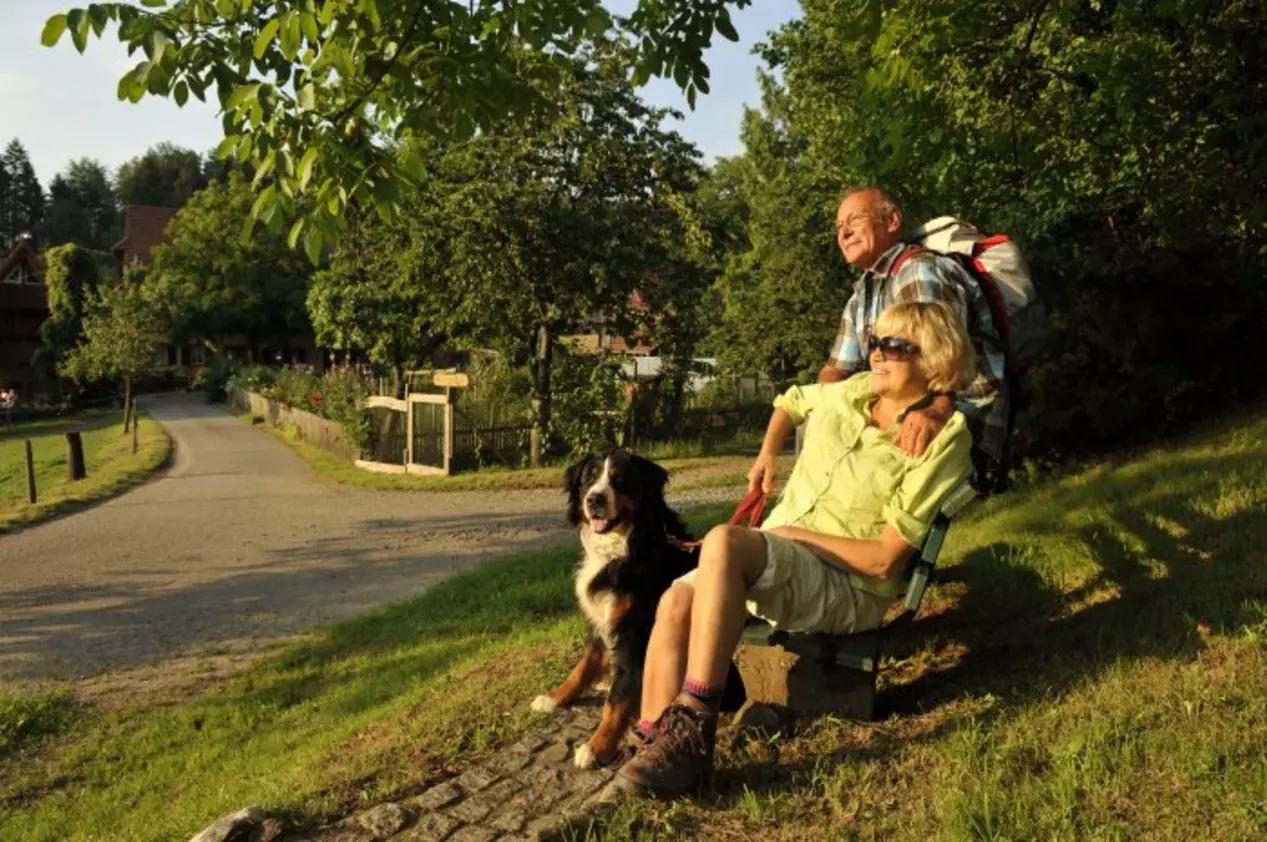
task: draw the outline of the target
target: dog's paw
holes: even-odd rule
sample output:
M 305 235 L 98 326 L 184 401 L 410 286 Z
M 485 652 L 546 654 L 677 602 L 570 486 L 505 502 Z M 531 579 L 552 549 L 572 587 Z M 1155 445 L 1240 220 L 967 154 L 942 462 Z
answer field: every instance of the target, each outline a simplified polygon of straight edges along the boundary
M 587 743 L 582 743 L 577 748 L 575 753 L 574 762 L 576 768 L 585 770 L 592 769 L 598 765 L 598 760 L 593 751 Z
M 531 710 L 536 712 L 549 713 L 555 710 L 558 706 L 558 702 L 547 695 L 540 695 L 535 698 L 531 704 Z

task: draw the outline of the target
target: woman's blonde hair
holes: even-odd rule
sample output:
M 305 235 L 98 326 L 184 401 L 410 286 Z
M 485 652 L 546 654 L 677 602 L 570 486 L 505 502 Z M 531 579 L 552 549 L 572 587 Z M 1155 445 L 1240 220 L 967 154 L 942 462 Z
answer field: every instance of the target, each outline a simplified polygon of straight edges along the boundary
M 920 350 L 914 361 L 929 383 L 930 390 L 936 392 L 954 392 L 966 386 L 974 379 L 977 367 L 977 356 L 955 311 L 945 302 L 909 302 L 892 305 L 882 313 L 876 323 L 875 332 L 877 336 L 899 336 L 916 344 Z

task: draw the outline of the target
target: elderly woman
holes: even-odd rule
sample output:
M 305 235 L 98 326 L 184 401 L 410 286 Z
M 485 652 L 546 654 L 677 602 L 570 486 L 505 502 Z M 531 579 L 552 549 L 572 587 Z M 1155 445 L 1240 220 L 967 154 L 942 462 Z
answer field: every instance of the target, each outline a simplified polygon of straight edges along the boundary
M 711 771 L 717 711 L 727 671 L 749 612 L 790 631 L 845 633 L 877 628 L 890 604 L 904 591 L 908 560 L 926 536 L 944 495 L 972 474 L 971 439 L 962 416 L 956 413 L 919 458 L 912 458 L 892 442 L 906 413 L 971 380 L 976 357 L 955 313 L 944 303 L 899 303 L 883 313 L 868 343 L 870 369 L 842 382 L 791 388 L 777 399 L 761 451 L 749 475 L 750 487 L 773 490 L 777 454 L 798 424 L 807 423 L 803 449 L 779 502 L 761 529 L 723 526 L 711 530 L 702 545 L 699 568 L 675 582 L 661 600 L 647 653 L 639 730 L 646 742 L 618 772 L 616 788 L 666 796 L 682 794 L 702 782 Z

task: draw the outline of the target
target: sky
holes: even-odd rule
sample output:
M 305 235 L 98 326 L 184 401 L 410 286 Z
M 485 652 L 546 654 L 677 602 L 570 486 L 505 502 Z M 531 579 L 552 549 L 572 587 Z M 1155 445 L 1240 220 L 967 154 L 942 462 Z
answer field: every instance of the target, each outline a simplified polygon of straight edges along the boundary
M 117 80 L 135 64 L 118 40 L 90 40 L 85 55 L 78 55 L 66 35 L 54 49 L 41 47 L 39 38 L 45 19 L 82 3 L 77 0 L 0 0 L 0 147 L 16 136 L 26 148 L 44 188 L 74 158 L 92 156 L 112 170 L 163 140 L 204 153 L 212 149 L 221 137 L 216 105 L 200 103 L 192 97 L 183 109 L 170 100 L 147 97 L 137 105 L 116 100 Z M 654 79 L 641 91 L 651 104 L 676 108 L 686 115 L 677 130 L 700 147 L 707 160 L 741 152 L 739 133 L 744 104 L 759 104 L 757 73 L 760 62 L 750 51 L 771 30 L 801 14 L 796 0 L 754 0 L 750 6 L 731 15 L 741 41 L 732 43 L 717 36 L 705 58 L 710 68 L 711 94 L 699 96 L 693 113 L 673 82 Z M 636 0 L 608 0 L 607 6 L 615 12 L 628 12 Z

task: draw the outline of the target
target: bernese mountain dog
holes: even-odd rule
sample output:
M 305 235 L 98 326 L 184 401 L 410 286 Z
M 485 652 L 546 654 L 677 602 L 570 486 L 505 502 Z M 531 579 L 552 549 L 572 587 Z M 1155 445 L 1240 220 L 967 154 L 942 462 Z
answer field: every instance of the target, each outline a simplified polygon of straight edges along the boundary
M 590 627 L 583 656 L 562 684 L 531 702 L 533 711 L 548 712 L 570 703 L 604 679 L 610 683 L 600 725 L 588 741 L 577 748 L 573 764 L 582 769 L 610 763 L 620 754 L 624 737 L 639 711 L 645 655 L 660 598 L 675 580 L 698 565 L 698 553 L 686 545 L 691 535 L 664 498 L 669 474 L 656 463 L 619 449 L 603 454 L 591 454 L 567 469 L 564 482 L 568 498 L 568 520 L 579 529 L 583 551 L 575 578 L 575 593 Z M 743 701 L 742 685 L 732 664 L 724 710 L 736 710 Z

